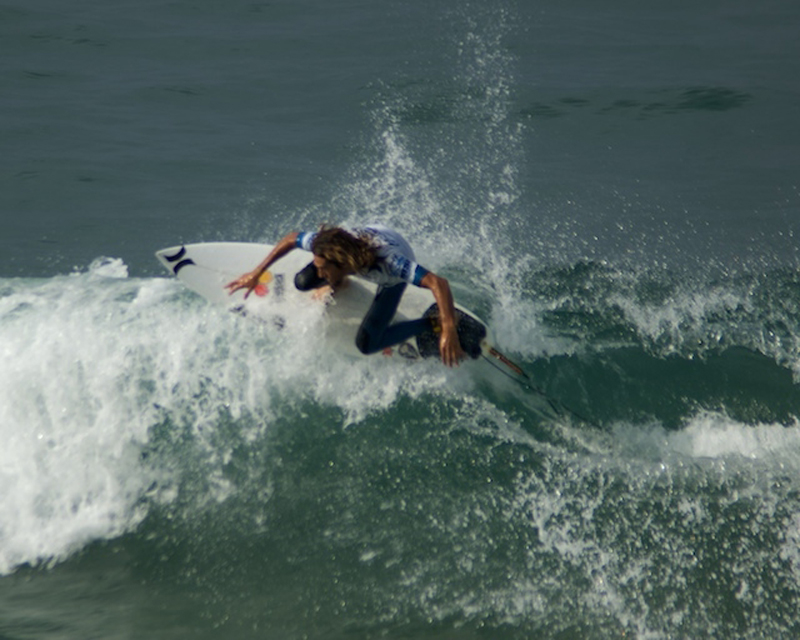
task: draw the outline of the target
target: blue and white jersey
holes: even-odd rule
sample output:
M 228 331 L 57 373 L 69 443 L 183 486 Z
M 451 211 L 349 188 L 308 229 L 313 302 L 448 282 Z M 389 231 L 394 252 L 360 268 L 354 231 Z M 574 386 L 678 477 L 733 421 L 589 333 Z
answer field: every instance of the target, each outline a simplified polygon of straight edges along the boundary
M 390 286 L 401 282 L 405 282 L 420 286 L 421 281 L 428 272 L 425 268 L 416 263 L 414 252 L 406 240 L 397 232 L 381 225 L 371 224 L 367 226 L 348 230 L 354 235 L 358 236 L 362 234 L 368 236 L 377 250 L 377 259 L 375 265 L 366 272 L 357 274 L 378 285 Z M 298 235 L 296 247 L 309 251 L 317 232 L 300 232 Z

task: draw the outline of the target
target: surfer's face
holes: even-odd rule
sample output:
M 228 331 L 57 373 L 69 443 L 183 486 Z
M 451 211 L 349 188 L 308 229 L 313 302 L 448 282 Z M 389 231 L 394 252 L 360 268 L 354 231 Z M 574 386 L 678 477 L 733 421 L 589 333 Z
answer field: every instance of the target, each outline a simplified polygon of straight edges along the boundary
M 335 263 L 327 260 L 320 256 L 314 255 L 313 262 L 317 270 L 319 277 L 324 278 L 331 286 L 335 287 L 341 284 L 347 274 L 343 268 Z

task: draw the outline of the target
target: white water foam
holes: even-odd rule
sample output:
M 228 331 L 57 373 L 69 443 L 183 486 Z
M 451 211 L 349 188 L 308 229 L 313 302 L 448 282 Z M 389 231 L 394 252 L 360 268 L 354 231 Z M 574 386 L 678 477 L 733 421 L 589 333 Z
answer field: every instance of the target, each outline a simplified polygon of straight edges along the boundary
M 273 323 L 231 314 L 223 307 L 212 306 L 171 279 L 134 280 L 126 278 L 126 268 L 120 260 L 98 259 L 88 272 L 44 280 L 4 281 L 0 285 L 0 435 L 5 443 L 0 456 L 0 574 L 22 564 L 61 560 L 93 540 L 112 538 L 133 529 L 146 517 L 150 502 L 175 498 L 171 475 L 180 472 L 180 460 L 156 468 L 141 456 L 149 441 L 151 428 L 168 418 L 178 428 L 187 428 L 208 464 L 211 500 L 224 500 L 229 493 L 221 468 L 235 443 L 224 443 L 214 434 L 222 410 L 234 420 L 247 416 L 244 438 L 252 440 L 272 423 L 275 398 L 281 402 L 279 411 L 290 410 L 295 400 L 304 398 L 339 411 L 344 426 L 390 406 L 402 395 L 414 396 L 470 386 L 469 368 L 451 372 L 435 363 L 413 363 L 380 356 L 356 359 L 326 348 L 324 309 L 283 310 L 285 325 L 281 331 Z
M 9 286 L 10 291 L 0 299 L 0 428 L 5 445 L 0 453 L 3 489 L 0 505 L 0 572 L 8 572 L 15 564 L 59 557 L 96 536 L 116 535 L 130 528 L 142 517 L 136 503 L 152 479 L 137 473 L 137 445 L 146 437 L 148 407 L 140 399 L 142 390 L 132 370 L 142 365 L 136 343 L 129 338 L 137 301 L 134 288 L 119 289 L 104 277 L 113 272 L 114 279 L 123 275 L 119 265 L 103 261 L 95 272 L 43 281 L 14 281 Z
M 669 448 L 676 453 L 693 458 L 717 459 L 722 458 L 744 458 L 756 461 L 774 461 L 778 465 L 800 466 L 800 426 L 796 423 L 791 426 L 768 424 L 745 425 L 732 420 L 726 416 L 718 413 L 702 413 L 694 418 L 686 428 L 670 434 L 667 438 Z
M 745 425 L 718 413 L 700 412 L 680 431 L 667 431 L 659 425 L 617 425 L 611 434 L 597 436 L 600 447 L 577 453 L 547 448 L 542 472 L 519 475 L 516 494 L 509 507 L 509 519 L 529 519 L 542 545 L 531 552 L 531 563 L 552 553 L 561 572 L 571 580 L 576 572 L 585 577 L 580 598 L 593 610 L 613 612 L 614 618 L 641 638 L 661 638 L 699 628 L 719 615 L 700 602 L 689 610 L 686 603 L 654 600 L 648 595 L 661 589 L 665 593 L 695 577 L 710 540 L 731 563 L 717 568 L 736 588 L 735 598 L 753 610 L 766 609 L 772 604 L 764 601 L 761 586 L 764 566 L 800 585 L 800 564 L 795 546 L 799 536 L 800 508 L 795 497 L 800 489 L 800 425 Z M 533 588 L 527 582 L 509 590 L 524 601 L 524 607 L 536 614 L 548 581 Z M 512 617 L 521 604 L 507 599 L 498 612 Z M 774 620 L 776 630 L 786 622 Z M 624 532 L 623 544 L 615 537 Z M 741 554 L 732 553 L 741 544 Z
M 233 389 L 233 408 L 257 400 L 266 385 L 267 370 L 258 366 L 259 357 L 246 341 L 236 342 L 237 319 L 196 299 L 177 283 L 162 279 L 146 281 L 126 280 L 126 267 L 118 260 L 98 259 L 88 272 L 44 280 L 6 281 L 0 303 L 0 429 L 4 443 L 0 458 L 3 491 L 0 495 L 0 574 L 20 564 L 61 559 L 92 540 L 114 537 L 135 527 L 147 513 L 145 497 L 152 486 L 164 483 L 166 470 L 152 469 L 140 457 L 150 427 L 161 419 L 162 408 L 189 408 L 201 397 L 204 381 L 210 378 Z M 212 416 L 196 413 L 197 428 Z
M 703 411 L 688 420 L 686 426 L 677 431 L 667 430 L 657 424 L 649 425 L 617 425 L 614 429 L 613 438 L 604 442 L 613 444 L 616 455 L 628 459 L 638 459 L 656 461 L 660 464 L 695 462 L 728 461 L 732 463 L 745 464 L 749 461 L 779 466 L 800 466 L 800 425 L 762 424 L 753 425 L 741 423 L 720 412 Z

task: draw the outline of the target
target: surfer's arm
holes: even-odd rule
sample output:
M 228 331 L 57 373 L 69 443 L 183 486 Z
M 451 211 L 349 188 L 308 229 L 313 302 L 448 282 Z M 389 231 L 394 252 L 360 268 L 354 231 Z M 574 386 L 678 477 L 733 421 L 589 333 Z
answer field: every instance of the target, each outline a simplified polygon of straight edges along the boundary
M 231 294 L 241 289 L 247 289 L 245 296 L 246 299 L 256 287 L 262 274 L 276 261 L 297 247 L 297 239 L 300 233 L 295 231 L 288 234 L 276 244 L 263 261 L 253 270 L 241 276 L 237 279 L 227 284 L 226 287 Z
M 466 357 L 461 347 L 457 332 L 457 321 L 453 297 L 447 280 L 431 272 L 427 272 L 421 280 L 419 286 L 431 290 L 438 305 L 439 311 L 439 319 L 441 326 L 441 331 L 439 343 L 440 352 L 443 362 L 448 366 L 457 366 L 460 360 Z

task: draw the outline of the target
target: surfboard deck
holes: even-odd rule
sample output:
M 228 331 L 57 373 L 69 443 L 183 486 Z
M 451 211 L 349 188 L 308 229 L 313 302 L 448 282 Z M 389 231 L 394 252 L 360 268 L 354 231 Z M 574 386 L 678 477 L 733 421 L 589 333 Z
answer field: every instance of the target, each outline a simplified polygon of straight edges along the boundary
M 277 261 L 262 275 L 260 284 L 245 301 L 243 290 L 230 295 L 225 285 L 254 268 L 272 249 L 274 245 L 254 243 L 216 242 L 179 245 L 160 250 L 155 254 L 159 262 L 188 288 L 212 303 L 225 305 L 238 313 L 266 317 L 282 305 L 310 304 L 313 292 L 300 292 L 294 285 L 294 276 L 312 260 L 312 253 L 297 248 Z M 375 295 L 377 286 L 359 277 L 350 277 L 348 286 L 337 292 L 335 299 L 325 310 L 329 319 L 328 338 L 336 347 L 352 354 L 361 356 L 355 345 L 355 337 L 362 320 Z M 412 360 L 439 356 L 437 324 L 438 309 L 429 290 L 411 286 L 406 289 L 395 316 L 396 321 L 425 317 L 432 318 L 431 329 L 410 340 L 384 351 L 383 355 L 395 355 Z M 493 346 L 488 326 L 470 311 L 457 305 L 459 339 L 464 350 L 471 358 L 490 357 L 516 375 L 525 374 Z
M 459 308 L 455 308 L 458 323 L 457 330 L 462 350 L 473 359 L 477 359 L 482 353 L 482 345 L 487 339 L 487 328 L 483 323 Z M 416 336 L 417 348 L 421 357 L 439 357 L 439 338 L 441 331 L 439 320 L 439 311 L 438 304 L 434 303 L 424 312 L 423 317 L 431 319 L 431 328 Z

